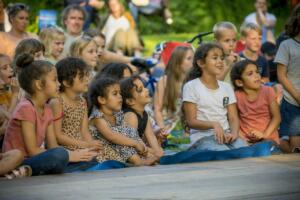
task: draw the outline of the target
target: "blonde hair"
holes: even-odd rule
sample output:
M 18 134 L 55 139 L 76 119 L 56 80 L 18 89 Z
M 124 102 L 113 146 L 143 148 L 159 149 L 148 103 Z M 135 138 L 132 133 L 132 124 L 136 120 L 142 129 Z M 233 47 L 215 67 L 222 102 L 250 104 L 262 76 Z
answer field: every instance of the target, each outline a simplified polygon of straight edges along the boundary
M 247 36 L 249 32 L 249 31 L 253 30 L 257 32 L 260 35 L 262 35 L 262 31 L 260 27 L 261 26 L 256 25 L 258 24 L 250 23 L 246 23 L 246 24 L 244 23 L 240 28 L 240 32 L 242 37 L 247 37 Z
M 223 29 L 227 29 L 235 31 L 237 34 L 237 29 L 235 25 L 233 23 L 226 21 L 221 21 L 223 22 L 216 23 L 213 28 L 213 31 L 215 39 L 219 40 L 221 38 L 222 32 L 225 30 Z
M 65 35 L 63 31 L 58 29 L 59 28 L 53 27 L 48 27 L 50 28 L 45 28 L 40 32 L 39 37 L 40 41 L 44 44 L 45 48 L 45 57 L 50 57 L 51 55 L 52 50 L 51 48 L 51 44 L 54 40 L 63 38 L 64 41 L 65 39 Z
M 70 56 L 75 57 L 79 57 L 81 58 L 83 50 L 92 42 L 94 42 L 96 45 L 97 46 L 96 42 L 91 37 L 83 36 L 85 37 L 81 37 L 73 42 L 70 47 Z
M 186 55 L 189 50 L 193 51 L 194 50 L 190 47 L 184 46 L 177 46 L 173 51 L 171 55 L 171 57 L 166 67 L 166 74 L 167 78 L 163 101 L 163 107 L 166 108 L 167 112 L 175 112 L 176 110 L 176 102 L 178 96 L 179 98 L 179 95 L 183 81 L 184 78 L 186 74 L 183 71 L 182 67 L 183 59 L 184 61 Z

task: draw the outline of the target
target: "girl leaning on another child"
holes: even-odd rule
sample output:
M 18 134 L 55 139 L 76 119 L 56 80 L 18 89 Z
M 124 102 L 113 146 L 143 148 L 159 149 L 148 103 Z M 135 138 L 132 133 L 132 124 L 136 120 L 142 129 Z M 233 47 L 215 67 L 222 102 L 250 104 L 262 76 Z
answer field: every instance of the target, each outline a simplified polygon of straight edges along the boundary
M 130 163 L 137 166 L 144 165 L 152 165 L 157 161 L 157 157 L 149 155 L 146 146 L 142 140 L 138 135 L 137 130 L 129 126 L 125 123 L 123 111 L 121 111 L 122 107 L 122 98 L 119 82 L 110 78 L 97 78 L 99 79 L 94 79 L 89 90 L 90 112 L 90 129 L 93 136 L 104 143 L 108 145 L 118 152 L 124 162 L 128 161 Z

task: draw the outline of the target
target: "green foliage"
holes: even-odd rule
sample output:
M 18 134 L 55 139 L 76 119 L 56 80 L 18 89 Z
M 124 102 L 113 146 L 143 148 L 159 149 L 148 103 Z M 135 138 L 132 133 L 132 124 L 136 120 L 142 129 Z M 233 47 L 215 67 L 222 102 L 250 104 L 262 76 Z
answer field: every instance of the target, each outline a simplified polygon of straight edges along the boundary
M 141 16 L 139 26 L 140 32 L 144 35 L 150 34 L 177 33 L 194 33 L 203 32 L 211 30 L 214 24 L 219 21 L 232 21 L 238 28 L 241 24 L 245 16 L 254 11 L 254 1 L 236 0 L 232 0 L 228 1 L 220 0 L 170 0 L 170 6 L 173 16 L 174 23 L 170 26 L 165 24 L 162 16 Z M 59 15 L 63 7 L 63 0 L 3 0 L 6 3 L 22 2 L 28 4 L 31 8 L 31 25 L 29 30 L 37 31 L 36 17 L 40 9 L 53 9 L 57 10 Z M 290 12 L 288 4 L 286 0 L 269 0 L 269 10 L 276 15 L 278 20 L 276 28 L 276 34 L 283 30 L 284 24 Z

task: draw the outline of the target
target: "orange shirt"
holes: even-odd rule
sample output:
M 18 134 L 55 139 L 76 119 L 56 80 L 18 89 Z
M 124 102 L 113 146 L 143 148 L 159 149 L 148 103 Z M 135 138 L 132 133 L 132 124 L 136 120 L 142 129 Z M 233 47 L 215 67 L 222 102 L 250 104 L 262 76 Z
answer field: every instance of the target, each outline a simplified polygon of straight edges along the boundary
M 250 130 L 256 130 L 262 132 L 264 132 L 268 126 L 271 120 L 270 106 L 271 102 L 276 101 L 276 96 L 272 87 L 262 86 L 260 90 L 257 98 L 253 101 L 249 101 L 246 96 L 246 94 L 242 91 L 236 91 L 235 93 L 237 100 L 237 105 L 239 114 L 240 124 L 240 137 L 247 141 L 247 135 Z M 264 139 L 272 140 L 279 144 L 279 137 L 277 130 Z

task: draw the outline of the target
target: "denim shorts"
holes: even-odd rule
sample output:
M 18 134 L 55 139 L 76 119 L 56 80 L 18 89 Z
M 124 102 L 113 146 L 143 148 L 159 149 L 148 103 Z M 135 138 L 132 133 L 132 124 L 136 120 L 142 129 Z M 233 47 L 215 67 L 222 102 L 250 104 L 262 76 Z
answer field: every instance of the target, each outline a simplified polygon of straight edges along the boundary
M 279 131 L 280 135 L 280 137 L 285 136 L 300 136 L 300 107 L 293 105 L 288 102 L 283 98 L 280 109 L 282 121 L 281 122 Z

